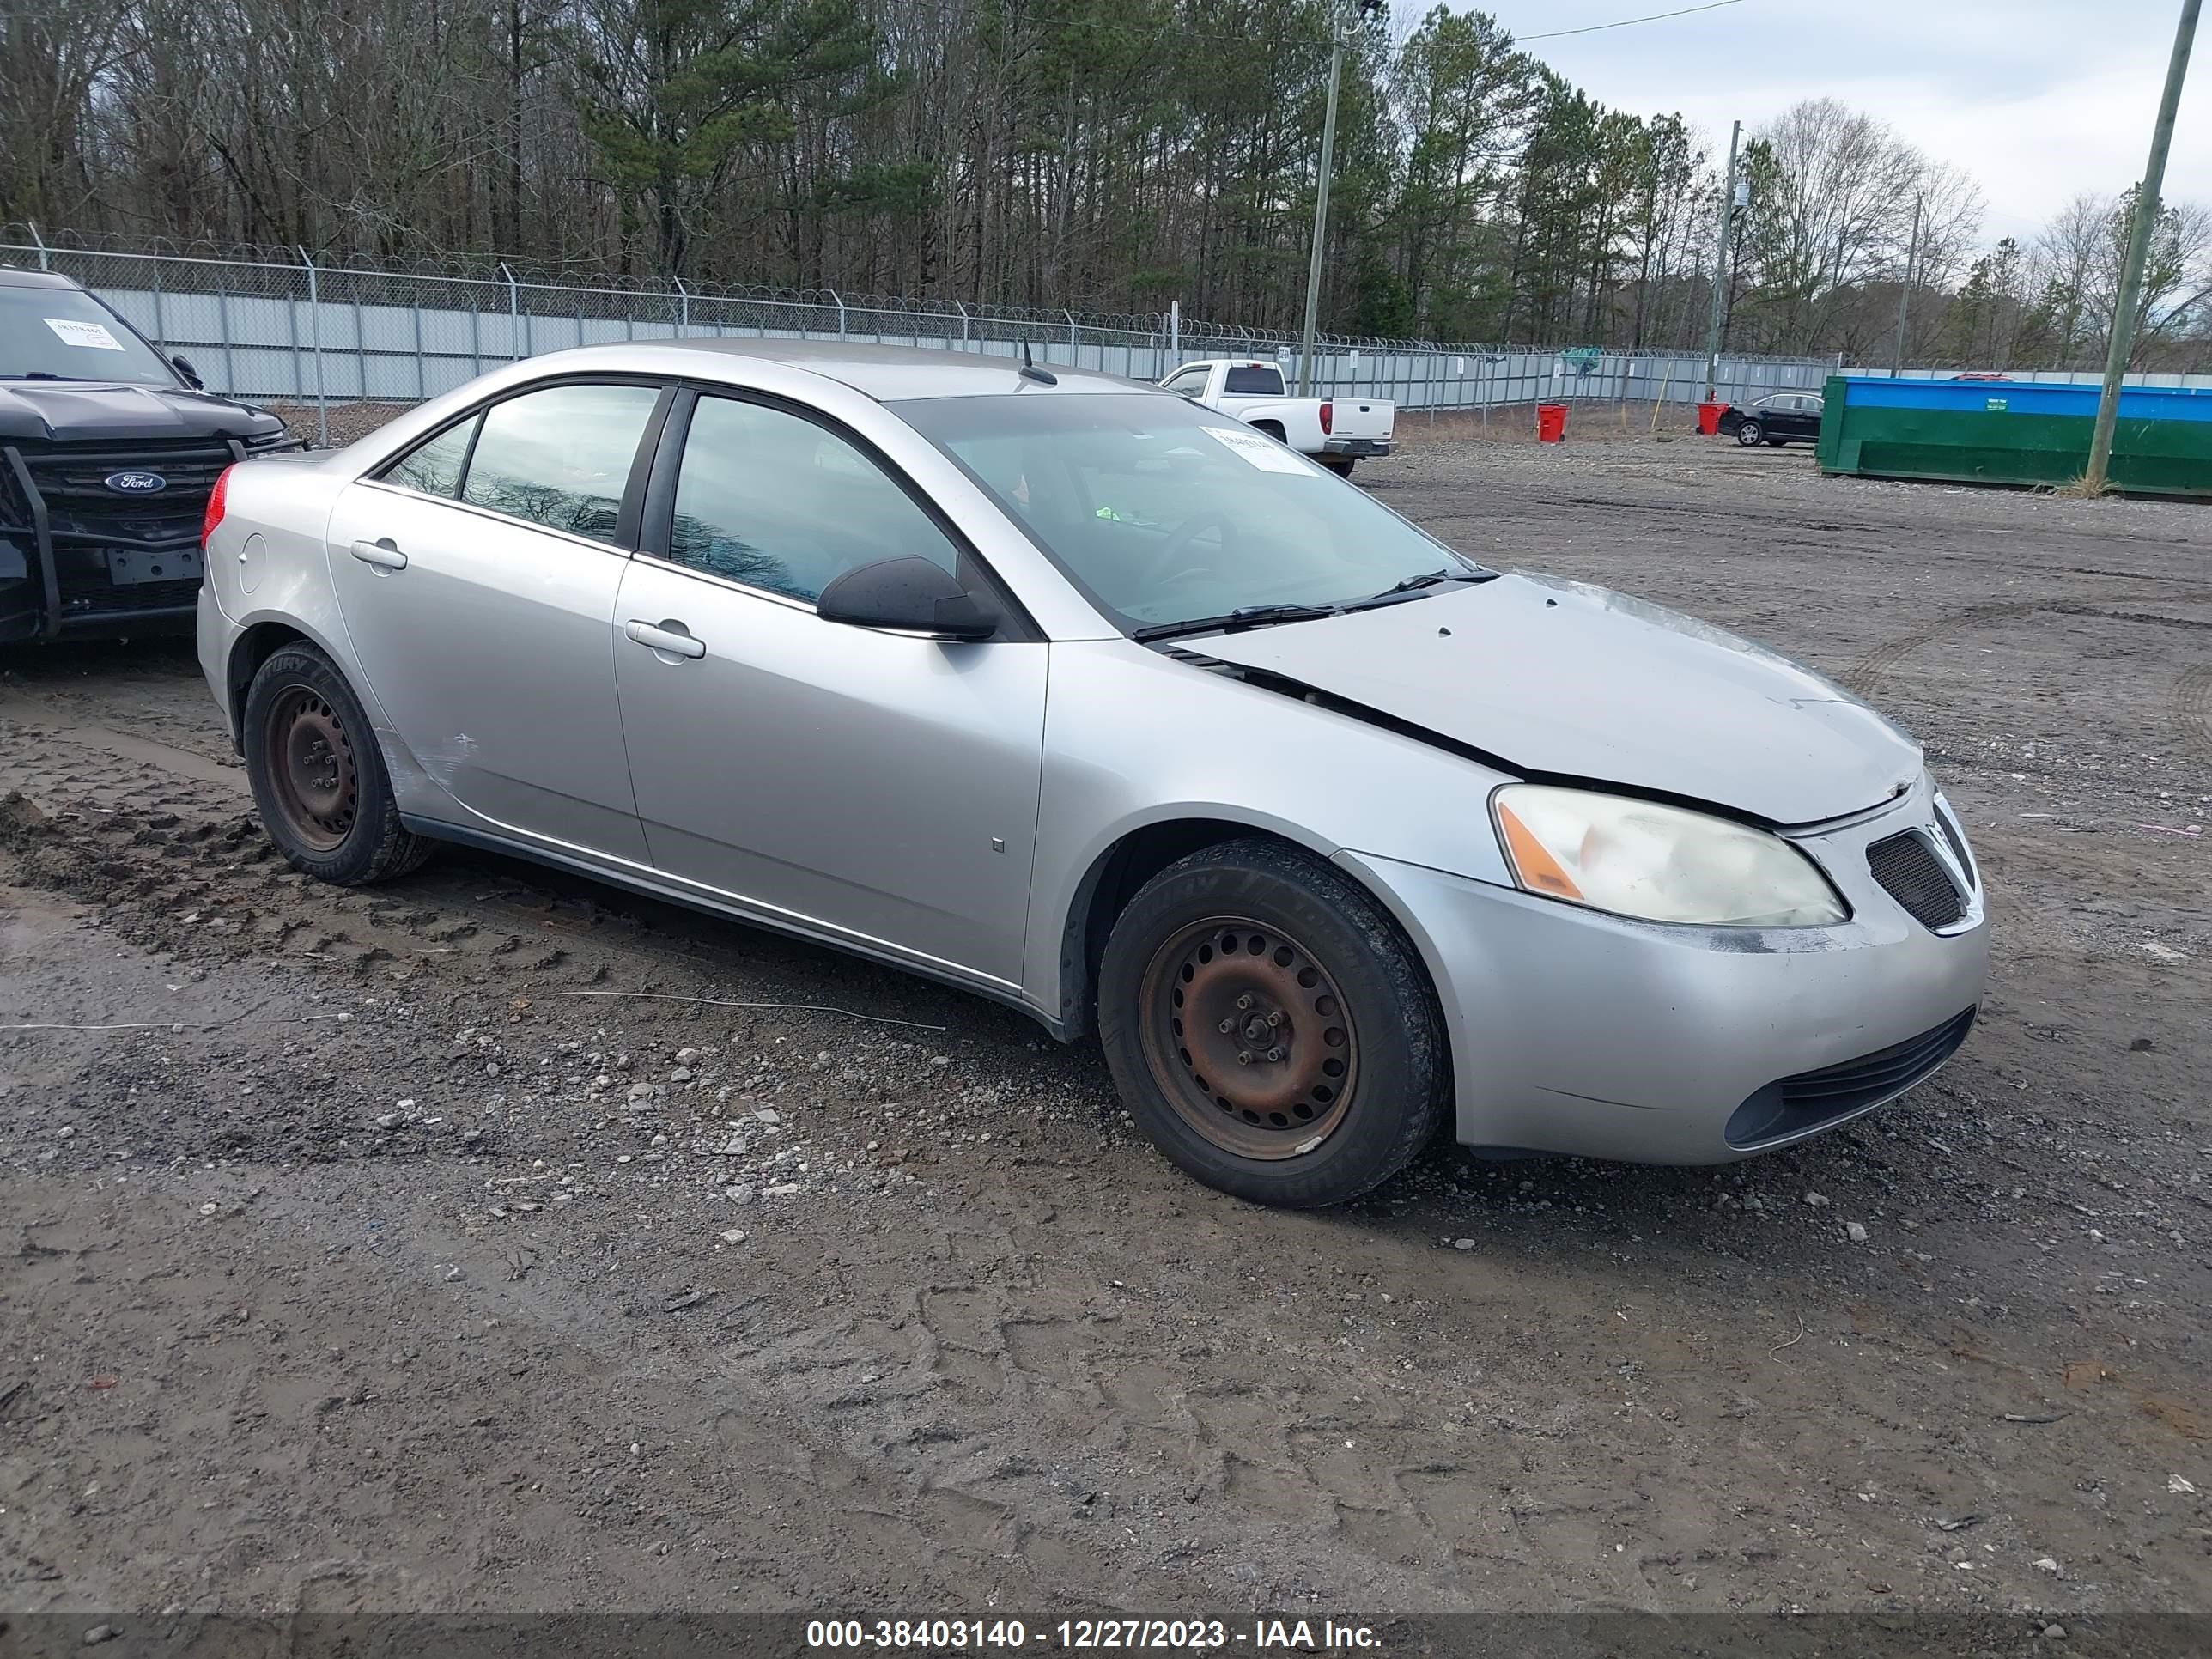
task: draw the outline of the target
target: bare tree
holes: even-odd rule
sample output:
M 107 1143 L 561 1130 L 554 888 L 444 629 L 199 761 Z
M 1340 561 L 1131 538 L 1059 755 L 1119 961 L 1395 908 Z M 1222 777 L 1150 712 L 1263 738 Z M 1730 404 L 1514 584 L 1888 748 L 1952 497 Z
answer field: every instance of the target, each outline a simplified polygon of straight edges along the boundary
M 44 219 L 52 223 L 71 223 L 95 209 L 99 184 L 93 160 L 102 87 L 131 50 L 128 0 L 39 0 L 0 6 L 0 218 Z
M 1302 304 L 1333 14 L 1329 0 L 0 0 L 0 216 L 65 231 L 302 246 L 320 257 L 495 256 L 520 264 L 1115 311 L 1186 309 L 1265 327 L 1295 325 Z M 1600 106 L 1479 11 L 1428 1 L 1361 33 L 1345 60 L 1323 298 L 1327 326 L 1462 339 L 1675 348 L 1703 340 L 1718 179 L 1707 143 L 1675 117 L 1640 118 Z M 1863 112 L 1820 99 L 1786 111 L 1748 146 L 1754 203 L 1724 283 L 1728 339 L 1739 349 L 1882 357 L 1893 349 L 1899 282 L 1911 282 L 1910 356 L 2009 351 L 2046 361 L 2087 362 L 2110 328 L 2124 200 L 2080 198 L 2025 249 L 1983 253 L 1975 185 Z M 2141 362 L 2192 360 L 2212 334 L 2212 215 L 2178 204 L 2161 216 L 2141 320 Z
M 1913 249 L 1916 206 L 1919 209 L 1921 258 L 1914 263 L 1932 281 L 1948 281 L 1961 265 L 1981 220 L 1979 192 L 1965 175 L 1923 155 L 1873 118 L 1826 98 L 1798 103 L 1756 135 L 1750 152 L 1755 207 L 1746 242 L 1765 343 L 1780 350 L 1865 349 L 1861 301 L 1869 283 L 1902 282 Z
M 2108 234 L 2111 200 L 2083 192 L 2071 198 L 2038 234 L 2031 258 L 2031 281 L 2036 291 L 2041 331 L 2061 366 L 2071 367 L 2085 355 L 2084 342 L 2102 339 L 2105 325 L 2097 319 L 2096 298 L 2099 270 Z

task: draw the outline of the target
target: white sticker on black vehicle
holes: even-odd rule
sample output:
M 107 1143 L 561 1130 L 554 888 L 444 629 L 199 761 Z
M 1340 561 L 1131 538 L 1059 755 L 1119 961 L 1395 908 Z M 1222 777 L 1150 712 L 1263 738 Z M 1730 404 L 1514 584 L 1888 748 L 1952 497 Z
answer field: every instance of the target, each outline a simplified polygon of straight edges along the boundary
M 106 326 L 100 324 L 67 319 L 48 318 L 43 319 L 49 329 L 64 343 L 82 348 L 122 351 L 125 348 Z

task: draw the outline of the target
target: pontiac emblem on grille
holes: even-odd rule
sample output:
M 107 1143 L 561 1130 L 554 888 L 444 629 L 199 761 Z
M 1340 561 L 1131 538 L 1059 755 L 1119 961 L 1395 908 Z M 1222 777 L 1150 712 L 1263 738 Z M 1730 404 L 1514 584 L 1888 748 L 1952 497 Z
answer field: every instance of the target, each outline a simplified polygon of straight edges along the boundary
M 161 492 L 166 489 L 167 481 L 164 476 L 155 472 L 138 471 L 125 471 L 108 475 L 104 480 L 105 486 L 112 492 L 130 495 L 140 495 Z

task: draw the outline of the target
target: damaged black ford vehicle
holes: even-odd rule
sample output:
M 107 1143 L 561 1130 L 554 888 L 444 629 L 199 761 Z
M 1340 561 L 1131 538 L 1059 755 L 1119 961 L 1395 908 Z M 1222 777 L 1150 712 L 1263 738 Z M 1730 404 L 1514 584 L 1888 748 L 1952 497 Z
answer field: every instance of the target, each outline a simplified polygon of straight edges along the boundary
M 297 446 L 276 415 L 204 391 L 190 362 L 163 353 L 95 296 L 64 276 L 0 267 L 0 643 L 190 630 L 200 584 L 202 521 L 215 481 L 232 462 Z

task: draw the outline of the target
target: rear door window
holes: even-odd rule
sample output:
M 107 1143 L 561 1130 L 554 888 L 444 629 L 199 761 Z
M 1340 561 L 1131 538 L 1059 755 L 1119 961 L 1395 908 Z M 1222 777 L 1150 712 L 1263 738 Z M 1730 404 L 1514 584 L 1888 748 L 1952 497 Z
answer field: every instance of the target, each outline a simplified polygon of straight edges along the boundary
M 1285 389 L 1282 374 L 1279 368 L 1257 365 L 1231 367 L 1226 374 L 1225 392 L 1230 395 L 1282 396 Z
M 480 415 L 459 422 L 411 450 L 378 475 L 383 481 L 425 494 L 450 499 L 456 496 L 470 447 L 481 419 Z
M 461 492 L 464 501 L 556 531 L 612 544 L 638 445 L 659 396 L 655 387 L 631 385 L 562 385 L 527 392 L 497 404 L 486 411 Z

